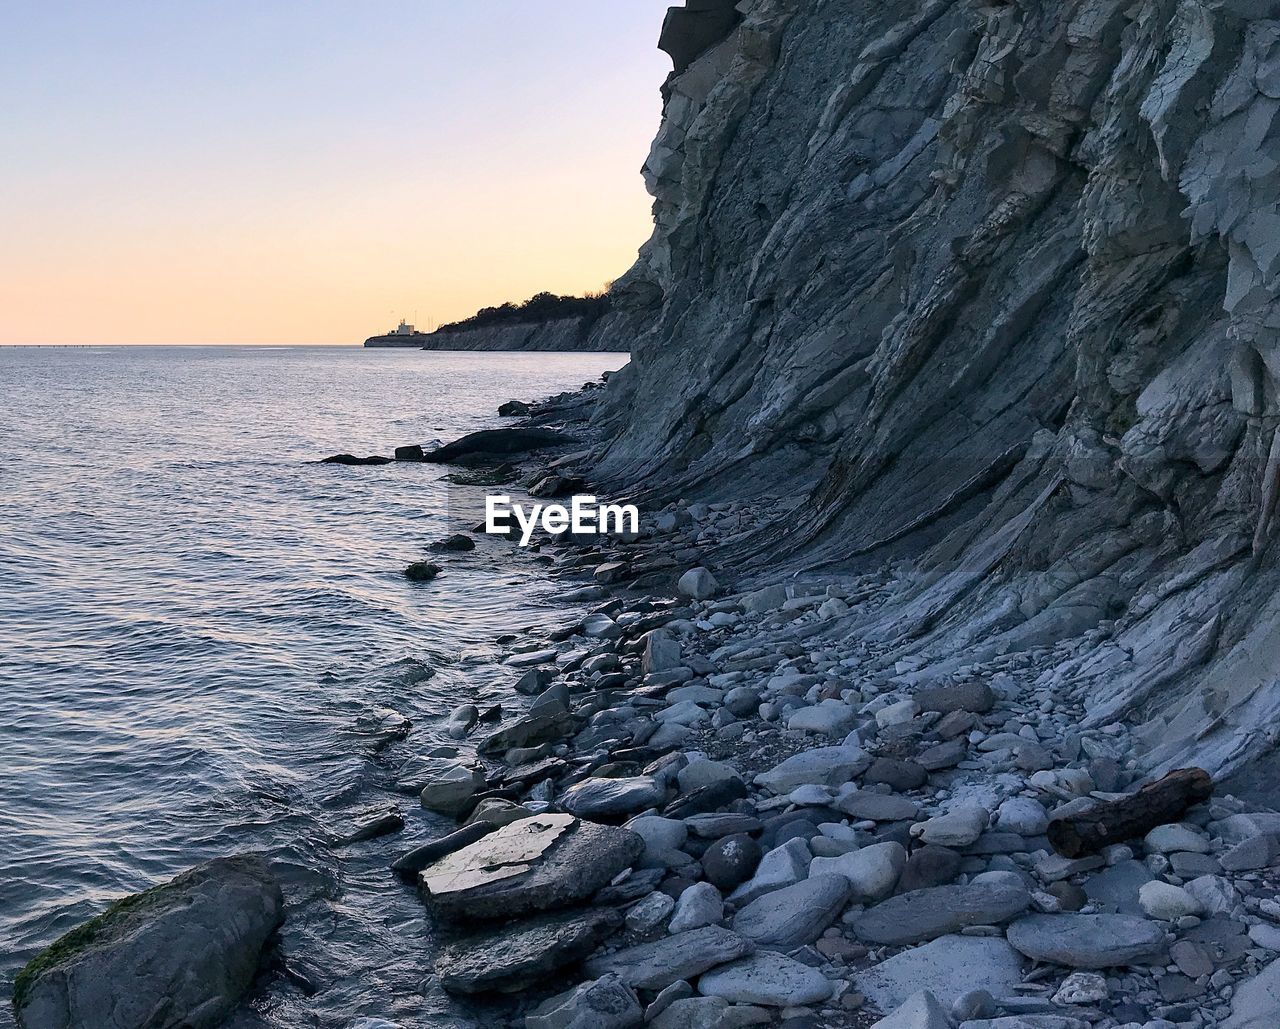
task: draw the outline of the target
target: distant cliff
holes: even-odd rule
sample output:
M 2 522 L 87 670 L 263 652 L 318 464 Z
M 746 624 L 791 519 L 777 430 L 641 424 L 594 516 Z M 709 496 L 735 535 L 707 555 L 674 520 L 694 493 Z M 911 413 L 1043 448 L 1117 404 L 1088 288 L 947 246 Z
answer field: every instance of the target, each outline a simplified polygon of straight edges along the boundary
M 626 350 L 625 340 L 592 335 L 595 318 L 577 317 L 529 323 L 495 324 L 463 329 L 442 329 L 427 336 L 422 349 L 437 350 L 512 351 L 581 351 Z
M 1126 718 L 1147 744 L 1142 763 L 1155 769 L 1194 759 L 1223 774 L 1272 755 L 1280 719 L 1280 551 L 1273 528 L 1280 478 L 1280 30 L 1275 4 L 1240 0 L 746 0 L 736 5 L 701 0 L 669 19 L 663 45 L 676 59 L 660 130 L 644 171 L 655 200 L 656 229 L 592 335 L 634 343 L 632 364 L 611 378 L 596 418 L 606 437 L 594 468 L 597 483 L 662 498 L 745 496 L 778 518 L 769 528 L 707 557 L 728 569 L 893 569 L 895 594 L 881 606 L 849 614 L 848 641 L 874 640 L 923 684 L 1035 647 L 1062 654 L 1055 674 L 1086 706 L 1088 727 Z

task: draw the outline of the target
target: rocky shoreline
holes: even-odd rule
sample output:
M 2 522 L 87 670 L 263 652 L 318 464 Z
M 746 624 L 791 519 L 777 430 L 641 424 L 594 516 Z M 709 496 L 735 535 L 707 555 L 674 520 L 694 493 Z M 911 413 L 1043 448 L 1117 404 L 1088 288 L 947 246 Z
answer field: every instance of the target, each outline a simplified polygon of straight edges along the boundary
M 635 541 L 546 539 L 539 544 L 568 601 L 590 609 L 546 638 L 513 640 L 501 669 L 531 702 L 518 713 L 459 707 L 444 727 L 459 745 L 431 748 L 401 769 L 427 809 L 457 818 L 459 829 L 399 857 L 393 871 L 419 891 L 443 937 L 433 974 L 447 992 L 463 998 L 492 998 L 474 1024 L 528 1027 L 878 1026 L 882 1029 L 1166 1029 L 1177 1026 L 1253 1029 L 1280 1024 L 1279 814 L 1216 795 L 1137 837 L 1073 859 L 1057 854 L 1047 836 L 1051 822 L 1130 795 L 1143 781 L 1125 725 L 1079 730 L 1080 705 L 1054 688 L 1062 647 L 997 656 L 922 689 L 892 643 L 847 637 L 844 615 L 876 610 L 890 585 L 883 576 L 795 576 L 784 582 L 705 565 L 711 552 L 752 529 L 761 512 L 739 504 L 671 504 L 650 512 Z M 74 1000 L 96 970 L 150 960 L 101 935 L 82 951 L 56 944 L 27 979 L 17 1013 L 25 1029 L 81 1024 L 29 1003 L 55 985 Z M 594 390 L 533 407 L 531 424 L 569 432 L 556 453 L 521 471 L 529 487 L 590 470 L 564 452 L 588 434 Z M 226 1010 L 226 989 L 211 1004 L 189 996 L 187 1024 L 217 1025 Z M 354 828 L 345 843 L 390 835 L 405 824 L 396 814 Z M 262 932 L 221 959 L 241 969 L 266 941 Z

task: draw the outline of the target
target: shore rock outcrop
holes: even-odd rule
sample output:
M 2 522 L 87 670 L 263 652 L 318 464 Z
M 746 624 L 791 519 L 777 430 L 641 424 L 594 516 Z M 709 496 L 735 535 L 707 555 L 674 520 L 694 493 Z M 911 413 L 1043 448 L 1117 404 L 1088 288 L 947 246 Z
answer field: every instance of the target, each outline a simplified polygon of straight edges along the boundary
M 254 979 L 264 946 L 283 920 L 283 895 L 266 862 L 255 854 L 215 860 L 188 871 L 168 883 L 116 903 L 102 915 L 61 938 L 22 971 L 15 982 L 14 1009 L 22 1029 L 78 1029 L 90 1025 L 104 1029 L 134 1029 L 154 1025 L 180 1025 L 206 1029 L 219 1025 L 233 1010 Z

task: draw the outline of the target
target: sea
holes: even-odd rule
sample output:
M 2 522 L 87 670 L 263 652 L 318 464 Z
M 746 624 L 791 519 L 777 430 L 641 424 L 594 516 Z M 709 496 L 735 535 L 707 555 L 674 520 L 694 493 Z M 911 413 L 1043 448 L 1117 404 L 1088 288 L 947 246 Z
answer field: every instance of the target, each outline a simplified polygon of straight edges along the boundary
M 411 584 L 402 571 L 456 525 L 460 492 L 485 493 L 443 481 L 447 469 L 427 463 L 352 468 L 314 463 L 332 453 L 390 454 L 397 445 L 443 440 L 499 424 L 498 404 L 572 390 L 627 362 L 626 354 L 501 354 L 320 347 L 101 347 L 0 348 L 0 1026 L 6 1023 L 13 977 L 36 952 L 117 900 L 215 856 L 253 850 L 269 854 L 283 881 L 289 910 L 276 962 L 231 1026 L 343 1027 L 376 1017 L 408 1027 L 485 1025 L 499 1015 L 453 1002 L 429 973 L 435 933 L 418 897 L 388 873 L 389 860 L 451 827 L 394 789 L 398 766 L 446 742 L 439 724 L 460 703 L 510 703 L 515 675 L 496 664 L 511 647 L 573 617 L 536 555 L 486 537 L 471 554 L 450 555 L 434 583 Z M 394 806 L 407 818 L 402 833 L 366 843 L 338 847 L 333 840 L 367 816 Z

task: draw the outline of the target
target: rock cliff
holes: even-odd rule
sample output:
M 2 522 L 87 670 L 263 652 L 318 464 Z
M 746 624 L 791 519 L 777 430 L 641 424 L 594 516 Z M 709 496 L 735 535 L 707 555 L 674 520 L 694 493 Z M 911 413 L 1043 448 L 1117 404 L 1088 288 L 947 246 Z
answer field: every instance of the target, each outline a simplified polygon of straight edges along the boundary
M 681 41 L 682 18 L 669 19 L 663 47 L 677 57 L 659 132 L 643 171 L 655 201 L 655 233 L 613 293 L 614 311 L 592 333 L 632 349 L 632 365 L 611 379 L 595 418 L 604 435 L 595 470 L 601 484 L 653 499 L 748 497 L 769 519 L 763 529 L 721 545 L 707 561 L 746 580 L 763 567 L 843 569 L 878 582 L 877 600 L 845 615 L 845 638 L 893 643 L 890 667 L 918 686 L 977 675 L 1001 654 L 1051 651 L 1055 683 L 1085 702 L 1088 725 L 1138 724 L 1152 771 L 1193 760 L 1224 776 L 1270 756 L 1280 723 L 1280 563 L 1272 525 L 1280 483 L 1280 162 L 1280 2 L 1228 0 L 742 0 L 733 19 L 715 11 L 689 20 L 702 35 Z
M 595 319 L 565 318 L 539 322 L 485 326 L 459 331 L 438 330 L 427 337 L 422 349 L 437 350 L 502 351 L 576 351 L 625 349 L 625 341 L 617 341 L 603 335 L 590 333 Z

